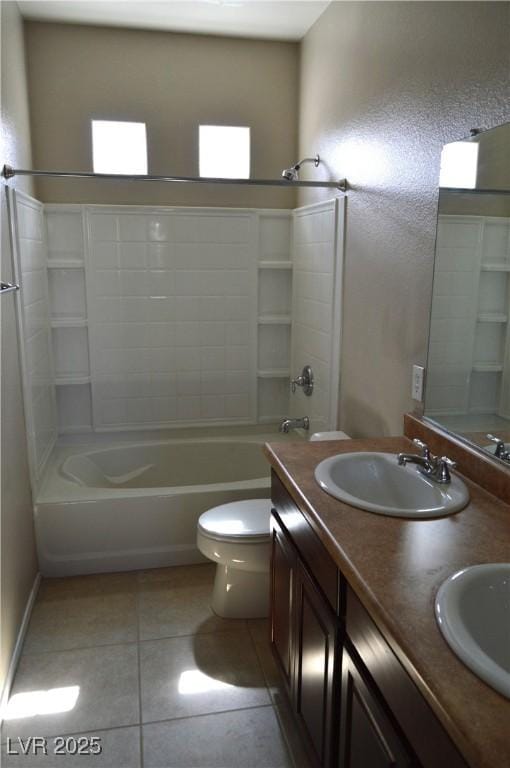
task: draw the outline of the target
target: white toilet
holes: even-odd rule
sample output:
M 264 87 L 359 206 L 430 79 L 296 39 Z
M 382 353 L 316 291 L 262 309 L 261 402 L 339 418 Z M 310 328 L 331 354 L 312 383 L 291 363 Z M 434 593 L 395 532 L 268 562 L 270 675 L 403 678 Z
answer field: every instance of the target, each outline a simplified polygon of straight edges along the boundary
M 271 501 L 267 499 L 251 499 L 224 504 L 208 510 L 200 516 L 197 531 L 197 545 L 202 554 L 217 563 L 212 602 L 212 609 L 217 615 L 227 618 L 261 618 L 269 615 L 269 579 L 271 540 L 270 533 L 270 521 Z

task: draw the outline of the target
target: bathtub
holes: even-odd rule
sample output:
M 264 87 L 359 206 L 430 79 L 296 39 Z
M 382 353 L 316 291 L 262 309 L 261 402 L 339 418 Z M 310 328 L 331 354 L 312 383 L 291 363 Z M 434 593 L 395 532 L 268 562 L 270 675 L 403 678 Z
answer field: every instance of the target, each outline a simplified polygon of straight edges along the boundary
M 48 576 L 60 576 L 197 563 L 205 560 L 196 547 L 196 526 L 200 514 L 211 507 L 240 499 L 270 497 L 270 470 L 262 452 L 264 442 L 290 438 L 255 428 L 251 433 L 201 436 L 197 434 L 187 438 L 130 442 L 117 438 L 114 442 L 89 445 L 67 445 L 55 449 L 34 507 L 36 536 L 41 573 Z M 290 439 L 300 439 L 295 433 Z

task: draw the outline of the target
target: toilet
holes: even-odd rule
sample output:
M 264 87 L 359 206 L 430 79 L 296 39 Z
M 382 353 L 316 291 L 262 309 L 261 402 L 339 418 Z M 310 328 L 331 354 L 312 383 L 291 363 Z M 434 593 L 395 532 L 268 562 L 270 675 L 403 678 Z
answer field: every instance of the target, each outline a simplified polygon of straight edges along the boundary
M 228 503 L 210 509 L 200 516 L 197 529 L 197 547 L 203 555 L 217 564 L 211 607 L 217 615 L 227 618 L 260 618 L 267 617 L 269 613 L 269 579 L 271 540 L 270 533 L 270 521 L 271 503 L 270 499 L 251 499 Z
M 217 564 L 211 607 L 217 615 L 227 618 L 263 618 L 269 616 L 269 580 L 271 545 L 270 525 L 271 499 L 251 499 L 228 503 L 209 509 L 200 516 L 197 529 L 197 547 L 203 555 Z M 313 433 L 309 441 L 339 440 L 350 439 L 346 433 L 339 431 Z

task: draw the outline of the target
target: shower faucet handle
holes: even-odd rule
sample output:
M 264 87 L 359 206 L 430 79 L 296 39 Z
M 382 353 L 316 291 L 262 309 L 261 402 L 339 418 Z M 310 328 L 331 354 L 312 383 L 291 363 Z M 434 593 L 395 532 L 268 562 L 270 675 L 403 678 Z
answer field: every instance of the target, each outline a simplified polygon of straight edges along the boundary
M 301 375 L 291 380 L 291 387 L 292 393 L 295 393 L 298 386 L 303 388 L 303 393 L 307 396 L 311 396 L 312 392 L 313 392 L 314 382 L 313 372 L 311 366 L 305 365 L 302 370 Z

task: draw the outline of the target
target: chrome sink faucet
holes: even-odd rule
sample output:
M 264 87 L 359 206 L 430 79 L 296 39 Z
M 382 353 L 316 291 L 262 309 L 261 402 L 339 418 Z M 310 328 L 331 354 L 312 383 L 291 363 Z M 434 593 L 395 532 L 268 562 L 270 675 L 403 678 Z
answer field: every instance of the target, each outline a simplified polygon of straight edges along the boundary
M 291 429 L 301 428 L 305 430 L 309 430 L 310 424 L 309 419 L 306 415 L 305 417 L 293 419 L 289 418 L 282 420 L 279 427 L 279 431 L 283 433 L 289 433 Z
M 398 464 L 404 466 L 409 463 L 417 464 L 420 468 L 420 472 L 425 476 L 440 484 L 449 484 L 451 481 L 450 469 L 454 469 L 457 465 L 452 460 L 445 456 L 440 458 L 436 456 L 432 455 L 427 445 L 418 439 L 414 439 L 413 443 L 421 450 L 421 454 L 401 453 L 398 454 Z
M 504 461 L 510 462 L 510 451 L 506 450 L 505 442 L 500 438 L 491 434 L 486 434 L 487 439 L 496 444 L 494 455 Z

